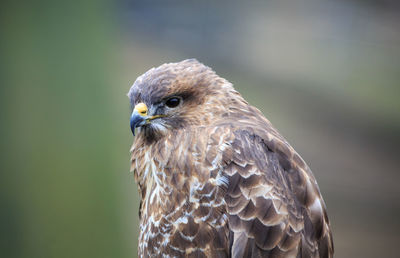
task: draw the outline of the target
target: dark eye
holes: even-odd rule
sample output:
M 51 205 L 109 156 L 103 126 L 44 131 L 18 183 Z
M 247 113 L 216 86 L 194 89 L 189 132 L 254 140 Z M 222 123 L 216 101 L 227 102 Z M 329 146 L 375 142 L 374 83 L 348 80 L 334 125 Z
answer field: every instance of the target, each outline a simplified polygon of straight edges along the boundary
M 173 108 L 177 107 L 180 103 L 181 99 L 176 97 L 171 97 L 173 98 L 168 99 L 165 103 L 167 107 L 172 108 Z

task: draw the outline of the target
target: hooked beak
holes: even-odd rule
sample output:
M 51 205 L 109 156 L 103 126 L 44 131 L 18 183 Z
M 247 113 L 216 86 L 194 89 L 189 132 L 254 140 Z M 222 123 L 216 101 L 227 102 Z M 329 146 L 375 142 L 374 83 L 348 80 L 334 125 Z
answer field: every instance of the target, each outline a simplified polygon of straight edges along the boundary
M 139 103 L 135 106 L 130 119 L 130 124 L 133 135 L 135 136 L 135 128 L 143 125 L 146 124 L 146 119 L 148 118 L 147 113 L 148 110 L 146 105 L 143 103 Z
M 144 125 L 146 120 L 145 120 L 146 118 L 136 111 L 134 111 L 131 116 L 130 121 L 130 126 L 133 134 L 135 137 L 135 128 Z
M 138 103 L 134 108 L 130 120 L 131 131 L 135 137 L 135 130 L 136 128 L 144 125 L 149 123 L 152 120 L 156 118 L 163 117 L 165 116 L 163 115 L 148 116 L 148 110 L 147 106 L 143 103 Z

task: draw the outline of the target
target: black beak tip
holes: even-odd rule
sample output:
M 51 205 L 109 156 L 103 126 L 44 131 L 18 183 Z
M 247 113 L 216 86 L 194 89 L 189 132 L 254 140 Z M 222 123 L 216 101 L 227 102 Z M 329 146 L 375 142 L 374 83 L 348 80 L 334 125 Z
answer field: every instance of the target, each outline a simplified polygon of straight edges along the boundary
M 135 136 L 135 131 L 136 125 L 131 117 L 130 122 L 130 126 L 133 136 Z
M 135 113 L 131 116 L 130 121 L 130 125 L 133 136 L 135 136 L 135 130 L 136 128 L 141 126 L 145 120 L 145 117 L 141 116 L 142 115 L 136 114 Z

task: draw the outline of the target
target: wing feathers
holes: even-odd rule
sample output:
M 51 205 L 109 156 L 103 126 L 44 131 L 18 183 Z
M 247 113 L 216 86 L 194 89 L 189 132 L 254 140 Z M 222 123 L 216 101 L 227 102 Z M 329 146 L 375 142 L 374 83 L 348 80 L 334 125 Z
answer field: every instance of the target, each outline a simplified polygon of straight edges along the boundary
M 325 206 L 314 178 L 304 162 L 285 141 L 268 134 L 268 141 L 248 131 L 241 130 L 234 133 L 235 138 L 231 144 L 230 155 L 233 155 L 230 163 L 228 162 L 224 169 L 224 173 L 229 179 L 228 187 L 225 198 L 226 210 L 229 215 L 229 228 L 234 236 L 231 250 L 232 257 L 332 257 L 333 251 L 329 222 L 326 215 Z

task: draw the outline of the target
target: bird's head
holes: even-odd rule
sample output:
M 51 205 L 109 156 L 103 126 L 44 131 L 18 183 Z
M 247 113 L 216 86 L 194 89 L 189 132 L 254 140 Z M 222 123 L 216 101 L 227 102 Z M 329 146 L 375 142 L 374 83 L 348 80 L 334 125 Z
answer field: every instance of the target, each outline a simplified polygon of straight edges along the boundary
M 128 94 L 132 108 L 130 123 L 133 134 L 135 134 L 135 129 L 137 129 L 138 136 L 142 136 L 149 140 L 157 139 L 175 130 L 192 126 L 205 126 L 221 118 L 227 113 L 232 101 L 242 100 L 239 94 L 235 91 L 230 83 L 217 75 L 213 70 L 194 59 L 190 59 L 177 63 L 168 63 L 151 69 L 136 79 Z

